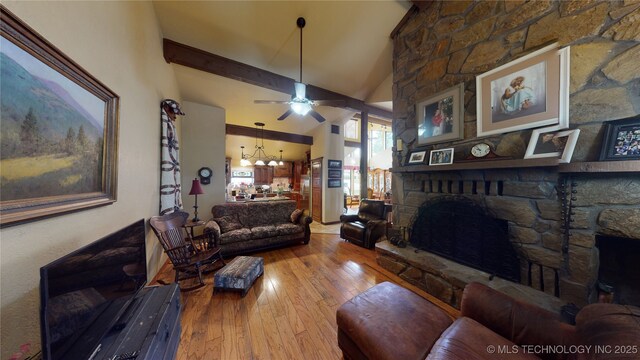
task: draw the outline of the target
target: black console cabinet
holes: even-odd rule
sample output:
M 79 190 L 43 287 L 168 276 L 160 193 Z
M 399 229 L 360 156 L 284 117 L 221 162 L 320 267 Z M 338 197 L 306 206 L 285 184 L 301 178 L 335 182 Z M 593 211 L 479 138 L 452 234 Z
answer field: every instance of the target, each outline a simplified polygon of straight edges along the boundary
M 165 286 L 143 288 L 133 301 L 131 305 L 118 321 L 118 326 L 103 338 L 100 351 L 95 354 L 92 360 L 108 360 L 117 355 L 129 352 L 140 351 L 135 360 L 170 360 L 175 358 L 181 334 L 180 317 L 180 293 L 177 283 Z

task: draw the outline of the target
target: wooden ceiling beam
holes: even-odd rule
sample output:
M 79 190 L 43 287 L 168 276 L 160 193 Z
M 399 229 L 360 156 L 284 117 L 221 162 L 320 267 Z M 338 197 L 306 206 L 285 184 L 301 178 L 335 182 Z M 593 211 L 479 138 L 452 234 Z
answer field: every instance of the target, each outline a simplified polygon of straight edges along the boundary
M 434 0 L 411 0 L 412 3 L 421 10 L 424 10 L 428 8 L 432 5 L 433 1 Z
M 169 63 L 174 63 L 247 83 L 291 95 L 293 92 L 295 80 L 290 78 L 208 52 L 164 38 L 163 43 L 163 53 L 165 60 Z M 393 112 L 366 104 L 361 100 L 308 84 L 306 90 L 307 96 L 312 99 L 323 100 L 343 100 L 346 104 L 342 107 L 358 111 L 365 111 L 372 115 L 391 120 Z
M 309 145 L 313 145 L 313 137 L 270 130 L 264 130 L 260 132 L 264 139 Z M 226 124 L 226 135 L 230 135 L 245 136 L 254 138 L 258 135 L 257 128 L 230 124 Z

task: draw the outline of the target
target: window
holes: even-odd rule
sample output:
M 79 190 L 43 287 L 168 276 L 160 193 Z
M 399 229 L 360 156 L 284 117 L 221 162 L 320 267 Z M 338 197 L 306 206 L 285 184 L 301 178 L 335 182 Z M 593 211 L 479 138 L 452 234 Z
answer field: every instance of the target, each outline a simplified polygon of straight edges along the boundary
M 344 127 L 344 129 L 345 139 L 352 140 L 356 141 L 359 140 L 359 121 L 355 119 L 352 119 L 348 120 Z

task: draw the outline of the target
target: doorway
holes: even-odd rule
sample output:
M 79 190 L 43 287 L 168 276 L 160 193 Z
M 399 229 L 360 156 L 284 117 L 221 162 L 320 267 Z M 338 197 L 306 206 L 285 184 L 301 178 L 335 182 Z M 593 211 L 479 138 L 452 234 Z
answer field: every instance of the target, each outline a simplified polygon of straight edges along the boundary
M 319 158 L 311 160 L 311 190 L 312 194 L 311 201 L 312 201 L 311 212 L 312 219 L 317 222 L 322 223 L 322 186 L 323 188 L 322 179 L 322 164 L 323 158 Z

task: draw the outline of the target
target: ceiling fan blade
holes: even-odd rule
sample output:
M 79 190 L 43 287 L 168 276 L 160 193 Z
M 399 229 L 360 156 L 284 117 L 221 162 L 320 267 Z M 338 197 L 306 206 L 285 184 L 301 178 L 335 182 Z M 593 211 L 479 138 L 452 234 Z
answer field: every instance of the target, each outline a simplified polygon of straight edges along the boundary
M 324 106 L 329 106 L 342 107 L 346 105 L 346 102 L 343 100 L 316 100 L 312 101 L 317 105 Z
M 321 115 L 317 112 L 313 110 L 310 110 L 308 114 L 315 118 L 317 121 L 321 123 L 325 121 L 326 119 Z
M 254 100 L 254 103 L 257 104 L 287 104 L 290 102 L 288 101 L 284 101 L 266 100 Z
M 294 85 L 295 87 L 295 96 L 300 99 L 302 99 L 306 98 L 306 85 L 302 83 L 297 82 L 296 81 Z
M 283 120 L 290 115 L 293 111 L 292 109 L 288 109 L 284 114 L 277 118 L 277 120 Z

